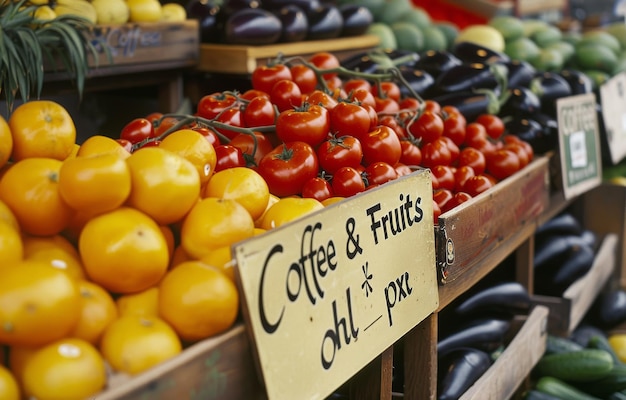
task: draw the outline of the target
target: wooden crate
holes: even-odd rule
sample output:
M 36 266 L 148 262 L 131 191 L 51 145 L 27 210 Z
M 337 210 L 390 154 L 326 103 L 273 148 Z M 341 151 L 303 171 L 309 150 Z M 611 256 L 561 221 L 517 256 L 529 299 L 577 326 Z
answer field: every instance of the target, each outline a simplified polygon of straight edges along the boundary
M 580 323 L 592 305 L 597 296 L 606 285 L 614 271 L 616 263 L 616 253 L 618 238 L 617 234 L 607 234 L 603 239 L 592 266 L 588 273 L 565 290 L 562 297 L 557 297 L 541 295 L 532 295 L 532 303 L 536 305 L 542 305 L 549 308 L 548 328 L 549 332 L 559 336 L 569 336 Z
M 219 336 L 199 342 L 186 349 L 179 355 L 137 376 L 113 375 L 106 390 L 92 398 L 100 400 L 123 400 L 140 399 L 163 400 L 179 399 L 228 400 L 251 399 L 266 399 L 265 392 L 259 382 L 254 366 L 249 340 L 243 324 L 239 324 L 227 332 Z
M 308 56 L 321 51 L 331 52 L 341 59 L 356 53 L 375 48 L 379 45 L 380 39 L 374 35 L 363 35 L 359 36 L 322 40 L 316 40 L 288 43 L 282 43 L 258 46 L 214 44 L 204 43 L 200 45 L 200 54 L 197 69 L 203 72 L 238 74 L 251 74 L 257 66 L 266 64 L 268 60 L 275 58 L 280 54 L 287 56 Z
M 445 284 L 454 281 L 481 264 L 486 257 L 500 248 L 509 246 L 508 239 L 528 228 L 533 231 L 536 226 L 536 220 L 549 206 L 549 163 L 547 158 L 539 157 L 522 170 L 499 183 L 491 189 L 447 212 L 440 215 L 438 226 L 436 226 L 437 260 L 440 283 Z M 515 246 L 506 250 L 507 254 L 514 250 Z
M 532 369 L 545 352 L 547 334 L 548 308 L 540 305 L 534 307 L 528 316 L 520 317 L 516 322 L 522 325 L 502 353 L 488 370 L 461 396 L 459 400 L 507 399 L 511 398 L 530 373 Z

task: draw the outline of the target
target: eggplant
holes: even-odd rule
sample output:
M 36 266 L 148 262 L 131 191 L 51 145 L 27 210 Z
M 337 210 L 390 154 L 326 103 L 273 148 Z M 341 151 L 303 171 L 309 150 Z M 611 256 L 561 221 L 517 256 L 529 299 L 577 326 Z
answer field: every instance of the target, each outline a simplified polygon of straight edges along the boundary
M 560 76 L 564 78 L 569 85 L 572 95 L 585 94 L 593 92 L 593 81 L 588 75 L 581 71 L 573 69 L 565 69 L 559 72 Z
M 500 115 L 512 117 L 514 119 L 532 117 L 533 115 L 541 110 L 541 103 L 538 96 L 528 88 L 524 87 L 518 87 L 516 88 L 509 88 L 504 96 L 504 100 L 500 110 Z
M 441 72 L 436 79 L 436 86 L 437 90 L 440 94 L 464 91 L 480 89 L 487 89 L 492 90 L 498 88 L 498 80 L 488 64 L 478 63 L 474 63 L 468 64 L 466 63 L 453 66 L 445 71 Z
M 310 10 L 306 13 L 309 24 L 309 28 L 307 34 L 306 40 L 319 40 L 337 38 L 341 33 L 343 25 L 343 17 L 338 7 L 330 3 L 323 3 L 318 7 Z
M 626 290 L 619 288 L 603 292 L 602 291 L 594 303 L 593 307 L 596 324 L 605 329 L 610 329 L 626 321 Z
M 420 57 L 418 53 L 412 51 L 395 49 L 377 49 L 374 51 L 358 53 L 345 59 L 341 63 L 342 67 L 352 71 L 356 71 L 366 73 L 376 73 L 391 67 L 413 67 L 416 61 Z
M 460 398 L 489 368 L 492 364 L 490 355 L 486 352 L 478 349 L 468 348 L 463 348 L 457 350 L 444 360 L 439 367 L 438 391 L 437 400 L 452 400 Z
M 406 66 L 400 66 L 398 69 L 406 82 L 414 92 L 423 97 L 425 97 L 431 93 L 435 85 L 435 79 L 430 74 L 425 71 Z M 402 96 L 412 96 L 413 94 L 406 85 L 400 85 L 399 84 Z
M 437 342 L 437 352 L 439 357 L 443 357 L 448 353 L 456 349 L 464 347 L 489 348 L 495 348 L 503 343 L 504 338 L 510 327 L 510 320 L 499 318 L 486 318 L 473 321 L 459 330 L 450 334 Z
M 220 18 L 222 1 L 218 0 L 191 0 L 186 5 L 186 10 L 188 18 L 198 20 L 199 32 L 201 43 L 216 43 L 221 40 L 221 36 L 223 24 Z
M 583 228 L 580 222 L 569 212 L 562 212 L 537 227 L 535 231 L 535 240 L 540 242 L 549 236 L 554 235 L 581 235 L 583 232 Z
M 528 311 L 530 304 L 530 297 L 526 288 L 520 282 L 503 282 L 481 290 L 467 298 L 454 309 L 456 313 L 464 316 L 489 311 L 502 311 L 514 313 L 521 311 Z
M 430 74 L 436 79 L 442 72 L 446 71 L 455 66 L 462 64 L 461 60 L 449 51 L 439 50 L 429 50 L 420 54 L 419 60 L 414 63 L 414 67 L 425 71 Z
M 537 95 L 541 103 L 541 110 L 547 114 L 556 116 L 556 102 L 558 99 L 572 95 L 571 87 L 567 81 L 562 76 L 555 72 L 544 71 L 538 74 L 530 83 L 529 87 L 531 91 Z
M 533 257 L 533 262 L 535 270 L 540 269 L 546 266 L 552 266 L 557 265 L 565 261 L 571 252 L 576 250 L 579 247 L 585 246 L 589 247 L 586 240 L 579 235 L 560 235 L 558 236 L 552 236 L 542 241 L 538 242 L 536 241 L 534 254 Z
M 552 279 L 552 283 L 565 289 L 574 282 L 586 274 L 591 268 L 595 259 L 595 252 L 590 246 L 586 244 L 571 247 L 567 257 L 558 267 Z
M 537 72 L 535 68 L 529 62 L 515 59 L 498 63 L 507 68 L 507 87 L 512 88 L 523 86 L 523 87 L 527 87 L 530 82 Z
M 453 54 L 464 63 L 476 63 L 474 62 L 489 64 L 499 62 L 505 62 L 510 60 L 510 57 L 504 53 L 495 51 L 479 44 L 471 42 L 463 41 L 455 44 L 452 49 Z
M 224 42 L 231 44 L 238 44 L 259 45 L 276 43 L 282 34 L 282 25 L 280 19 L 268 10 L 251 8 L 239 10 L 233 13 L 228 19 L 225 26 L 225 35 Z
M 264 9 L 260 0 L 227 0 L 223 2 L 222 10 L 224 14 L 228 17 L 234 13 L 240 10 L 245 9 Z
M 597 248 L 596 247 L 598 243 L 598 239 L 597 234 L 593 231 L 589 229 L 584 229 L 580 236 L 590 247 L 595 248 Z
M 438 102 L 442 107 L 447 105 L 456 107 L 468 121 L 472 121 L 481 114 L 486 113 L 497 114 L 500 106 L 497 96 L 494 92 L 489 90 L 481 91 L 469 91 L 465 91 L 433 96 L 432 100 Z
M 505 121 L 505 128 L 507 133 L 512 134 L 529 143 L 536 154 L 544 154 L 549 151 L 554 150 L 558 145 L 558 130 L 551 130 L 547 125 L 543 125 L 534 119 L 526 118 L 521 119 L 517 118 L 513 118 Z M 556 125 L 556 120 L 553 121 Z
M 276 11 L 273 12 L 281 20 L 282 28 L 281 35 L 278 42 L 296 42 L 304 40 L 306 38 L 308 30 L 308 20 L 304 11 L 296 5 L 287 5 Z
M 305 13 L 311 10 L 313 10 L 321 6 L 320 0 L 262 0 L 262 5 L 264 9 L 273 10 L 278 10 L 286 6 L 290 5 L 294 5 L 302 9 Z
M 588 322 L 584 322 L 574 329 L 574 330 L 570 335 L 569 339 L 576 343 L 582 347 L 588 347 L 590 339 L 594 336 L 599 335 L 605 335 L 606 333 L 599 327 L 595 325 L 589 324 Z
M 347 3 L 338 7 L 343 19 L 343 24 L 340 36 L 345 37 L 363 35 L 373 22 L 373 13 L 366 7 L 361 5 Z

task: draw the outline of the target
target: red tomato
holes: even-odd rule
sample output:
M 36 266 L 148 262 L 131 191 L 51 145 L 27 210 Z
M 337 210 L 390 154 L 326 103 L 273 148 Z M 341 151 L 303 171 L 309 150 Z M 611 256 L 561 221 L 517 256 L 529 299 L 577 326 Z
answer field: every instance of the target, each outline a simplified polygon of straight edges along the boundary
M 453 164 L 457 161 L 460 154 L 460 149 L 449 137 L 443 136 L 438 139 L 438 140 L 444 142 L 448 148 L 450 152 L 451 156 L 451 164 Z
M 464 143 L 466 136 L 466 125 L 465 118 L 460 114 L 451 114 L 445 114 L 443 121 L 444 125 L 443 130 L 443 136 L 448 137 L 458 146 L 460 146 Z
M 279 145 L 261 159 L 258 166 L 258 171 L 267 183 L 271 193 L 279 197 L 283 197 L 301 194 L 304 185 L 308 180 L 317 176 L 319 169 L 319 163 L 314 150 L 308 143 L 300 141 L 291 141 Z
M 239 148 L 243 152 L 244 156 L 246 155 L 254 160 L 254 164 L 258 165 L 263 156 L 273 150 L 274 147 L 268 138 L 263 133 L 255 132 L 254 136 L 247 133 L 241 133 L 234 137 L 229 143 L 232 146 Z M 255 146 L 255 138 L 256 140 L 256 149 Z
M 427 168 L 431 168 L 437 165 L 450 165 L 451 161 L 451 154 L 449 149 L 445 143 L 439 140 L 435 140 L 434 142 L 426 143 L 421 147 L 422 153 L 422 166 Z
M 239 97 L 245 100 L 249 101 L 256 97 L 260 96 L 264 97 L 269 98 L 269 93 L 259 90 L 253 89 L 249 89 L 239 95 Z
M 329 110 L 335 107 L 338 103 L 337 99 L 336 99 L 329 94 L 320 90 L 316 90 L 309 94 L 306 99 L 306 102 L 312 105 L 320 105 L 324 107 Z
M 154 123 L 158 121 L 163 117 L 163 113 L 158 112 L 154 112 L 145 116 L 145 118 L 154 124 Z
M 417 166 L 421 165 L 422 161 L 422 156 L 421 149 L 413 141 L 409 140 L 400 140 L 401 148 L 401 153 L 400 162 L 407 165 L 412 166 Z
M 197 115 L 203 118 L 211 120 L 226 109 L 237 106 L 237 98 L 231 94 L 220 92 L 216 92 L 211 94 L 203 96 L 199 101 L 197 107 Z
M 527 142 L 514 135 L 510 134 L 505 134 L 507 135 L 503 135 L 502 140 L 505 145 L 509 143 L 513 143 L 518 144 L 524 148 L 526 152 L 528 160 L 530 163 L 534 158 L 534 151 L 531 145 Z
M 206 127 L 199 126 L 195 126 L 191 128 L 190 129 L 198 132 L 202 134 L 214 147 L 220 144 L 220 140 L 218 136 L 213 130 Z
M 463 187 L 463 191 L 474 197 L 487 190 L 494 186 L 493 181 L 488 177 L 484 175 L 480 174 L 481 175 L 476 175 L 468 179 L 465 183 Z
M 424 105 L 424 111 L 429 111 L 436 114 L 440 114 L 442 109 L 442 108 L 439 103 L 433 100 L 425 100 Z
M 242 167 L 246 166 L 246 162 L 242 150 L 236 147 L 227 144 L 215 146 L 216 158 L 216 163 L 215 172 L 225 169 L 235 167 Z
M 372 86 L 370 82 L 363 78 L 353 78 L 346 80 L 343 84 L 343 88 L 349 96 L 358 90 L 363 90 L 372 95 L 373 100 L 373 95 L 371 94 L 371 90 Z
M 381 81 L 378 85 L 374 84 L 371 90 L 372 94 L 376 97 L 386 98 L 390 98 L 399 103 L 400 101 L 401 93 L 400 88 L 396 82 L 392 81 Z
M 465 184 L 471 177 L 475 176 L 475 172 L 473 168 L 467 165 L 462 166 L 454 169 L 454 176 L 455 182 L 454 191 L 457 192 L 463 191 Z
M 495 140 L 499 139 L 503 134 L 505 130 L 505 124 L 499 116 L 491 114 L 481 114 L 474 121 L 484 126 L 489 137 Z
M 406 131 L 399 121 L 396 115 L 384 115 L 379 118 L 378 122 L 380 125 L 384 125 L 389 127 L 394 130 L 400 139 L 404 140 L 408 138 Z
M 321 202 L 322 201 L 334 196 L 333 190 L 329 181 L 321 177 L 315 177 L 308 180 L 304 185 L 302 192 L 302 198 L 314 198 Z
M 317 105 L 306 103 L 300 108 L 286 110 L 280 113 L 276 122 L 276 133 L 279 139 L 285 142 L 299 141 L 307 143 L 313 147 L 317 146 L 328 137 L 330 130 L 330 120 L 329 111 L 324 107 Z
M 377 161 L 384 161 L 391 165 L 395 165 L 400 160 L 401 152 L 401 146 L 400 141 L 396 133 L 390 128 L 384 125 L 380 125 L 359 139 L 363 149 L 363 164 L 368 165 Z
M 419 100 L 413 97 L 404 97 L 404 98 L 400 100 L 399 105 L 400 109 L 403 110 L 418 111 L 421 105 L 421 104 Z
M 514 152 L 518 156 L 520 164 L 520 169 L 526 166 L 530 162 L 529 157 L 527 151 L 523 145 L 524 144 L 513 142 L 505 143 L 502 148 Z
M 434 224 L 437 225 L 438 223 L 438 219 L 441 214 L 441 210 L 439 206 L 436 202 L 433 202 L 433 214 Z
M 155 132 L 155 137 L 157 137 L 167 133 L 170 133 L 177 129 L 181 129 L 184 127 L 179 125 L 180 121 L 174 117 L 164 117 L 158 121 L 153 124 Z
M 511 150 L 502 149 L 496 151 L 489 157 L 487 157 L 487 172 L 499 181 L 515 173 L 521 168 L 519 157 Z
M 472 145 L 470 146 L 478 150 L 484 154 L 487 159 L 497 150 L 497 146 L 490 139 L 486 138 L 476 138 L 472 141 Z
M 442 136 L 444 128 L 444 123 L 442 119 L 439 115 L 426 110 L 418 117 L 411 120 L 407 127 L 408 132 L 421 141 L 422 144 L 433 142 Z
M 398 174 L 395 168 L 391 165 L 385 162 L 375 162 L 366 166 L 363 173 L 366 184 L 366 186 L 379 185 L 394 180 L 398 178 Z
M 455 175 L 453 170 L 450 166 L 446 165 L 436 165 L 431 168 L 432 175 L 437 179 L 439 189 L 447 189 L 454 192 L 456 186 L 456 182 Z
M 141 145 L 140 148 L 149 147 L 157 147 L 161 144 L 161 140 L 158 140 L 154 139 L 146 142 Z
M 120 145 L 121 146 L 129 152 L 132 152 L 133 150 L 133 143 L 132 143 L 126 139 L 115 139 Z
M 395 114 L 399 112 L 400 108 L 399 103 L 393 99 L 389 97 L 383 98 L 375 96 L 375 109 L 377 113 L 384 114 Z
M 228 125 L 227 127 L 219 128 L 215 127 L 216 131 L 230 139 L 232 139 L 241 132 L 227 128 L 230 127 L 235 127 L 240 128 L 244 126 L 242 119 L 242 114 L 239 108 L 228 108 L 219 114 L 214 120 L 223 124 Z
M 363 89 L 356 89 L 348 92 L 348 99 L 353 102 L 356 102 L 362 105 L 368 105 L 375 108 L 376 104 L 375 98 L 370 91 Z
M 341 167 L 348 166 L 355 168 L 360 165 L 363 157 L 363 152 L 361 144 L 359 140 L 352 136 L 347 135 L 339 137 L 334 136 L 320 144 L 316 151 L 321 169 L 332 174 Z
M 408 175 L 412 173 L 413 169 L 409 166 L 400 162 L 398 162 L 394 167 L 397 173 L 398 177 Z
M 361 174 L 357 169 L 350 167 L 342 167 L 333 174 L 331 183 L 332 189 L 336 196 L 345 197 L 349 197 L 364 191 L 366 187 Z
M 458 206 L 463 203 L 472 199 L 471 195 L 465 192 L 456 192 L 450 200 L 446 202 L 445 206 L 441 209 L 442 213 L 444 213 Z
M 302 94 L 297 84 L 291 80 L 284 79 L 275 83 L 270 92 L 270 98 L 272 103 L 277 107 L 280 112 L 290 109 L 296 108 L 302 106 Z
M 243 108 L 242 118 L 245 126 L 248 127 L 254 127 L 274 125 L 277 116 L 277 112 L 270 98 L 265 96 L 257 96 L 250 100 Z
M 129 141 L 130 143 L 135 144 L 140 142 L 143 140 L 156 137 L 155 131 L 153 125 L 148 119 L 144 118 L 136 118 L 127 123 L 122 129 L 120 133 L 120 139 L 124 139 Z
M 308 61 L 319 69 L 323 70 L 336 68 L 340 66 L 340 62 L 338 58 L 332 53 L 328 52 L 317 52 L 310 57 Z M 328 79 L 338 75 L 333 72 L 329 72 L 322 75 L 324 79 Z
M 478 150 L 472 147 L 466 147 L 461 150 L 457 163 L 458 167 L 466 166 L 470 166 L 474 171 L 476 175 L 480 175 L 485 171 L 486 167 L 486 159 L 484 154 Z
M 361 104 L 361 105 L 368 113 L 370 120 L 370 126 L 369 130 L 373 130 L 379 123 L 378 113 L 376 112 L 375 107 L 367 104 Z
M 343 82 L 339 76 L 334 76 L 327 79 L 324 79 L 325 84 L 329 90 L 334 91 L 332 92 L 336 94 L 333 96 L 337 98 L 340 97 L 344 98 L 348 95 L 342 90 L 342 86 Z
M 253 71 L 251 77 L 252 89 L 259 90 L 268 93 L 270 93 L 274 84 L 280 80 L 286 79 L 290 80 L 293 78 L 289 67 L 284 64 L 273 64 L 271 65 L 265 65 L 257 66 Z
M 472 122 L 466 125 L 464 146 L 474 146 L 475 142 L 480 141 L 488 138 L 486 129 L 483 125 L 476 122 Z
M 446 203 L 452 199 L 453 195 L 452 191 L 451 191 L 447 189 L 438 189 L 433 191 L 433 200 L 439 207 L 442 211 L 444 210 Z
M 289 68 L 292 76 L 292 80 L 297 84 L 300 89 L 301 93 L 308 94 L 314 91 L 317 87 L 318 81 L 317 76 L 313 70 L 308 66 L 304 64 L 295 64 Z
M 354 136 L 358 138 L 368 133 L 370 129 L 371 121 L 368 111 L 363 107 L 355 103 L 340 101 L 333 109 L 329 111 L 330 123 L 330 132 L 335 135 L 339 136 L 348 135 Z

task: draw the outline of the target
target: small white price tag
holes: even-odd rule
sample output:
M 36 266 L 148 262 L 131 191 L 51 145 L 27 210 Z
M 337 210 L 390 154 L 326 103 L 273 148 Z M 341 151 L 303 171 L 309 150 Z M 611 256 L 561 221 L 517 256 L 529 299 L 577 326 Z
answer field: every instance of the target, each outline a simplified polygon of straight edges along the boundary
M 600 92 L 602 108 L 602 115 L 610 154 L 612 163 L 616 164 L 626 157 L 626 73 L 623 72 L 618 74 L 610 79 L 600 87 Z

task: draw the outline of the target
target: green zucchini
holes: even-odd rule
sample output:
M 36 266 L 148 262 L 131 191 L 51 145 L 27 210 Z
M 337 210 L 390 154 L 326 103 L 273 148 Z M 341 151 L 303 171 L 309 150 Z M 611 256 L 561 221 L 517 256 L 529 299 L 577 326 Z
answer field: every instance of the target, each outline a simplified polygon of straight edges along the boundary
M 552 354 L 569 352 L 582 350 L 584 347 L 578 343 L 570 339 L 548 334 L 546 340 L 546 347 L 545 354 Z
M 549 394 L 564 400 L 601 400 L 601 399 L 593 396 L 561 380 L 551 376 L 543 376 L 536 382 L 536 390 Z
M 566 381 L 579 383 L 588 382 L 604 378 L 611 372 L 614 364 L 610 354 L 604 350 L 597 349 L 583 348 L 583 350 L 543 355 L 536 365 L 534 371 L 540 376 L 551 376 Z
M 584 386 L 580 386 L 580 388 L 593 395 L 604 398 L 615 392 L 626 390 L 626 365 L 621 363 L 619 364 L 615 364 L 609 373 L 601 379 L 585 383 Z
M 562 399 L 551 394 L 550 394 L 539 391 L 539 390 L 532 389 L 528 391 L 527 391 L 524 396 L 524 400 L 560 400 Z
M 618 365 L 619 364 L 624 364 L 609 343 L 608 339 L 605 335 L 595 334 L 590 337 L 588 342 L 587 347 L 591 348 L 600 349 L 607 351 L 611 356 L 613 358 L 614 364 Z

